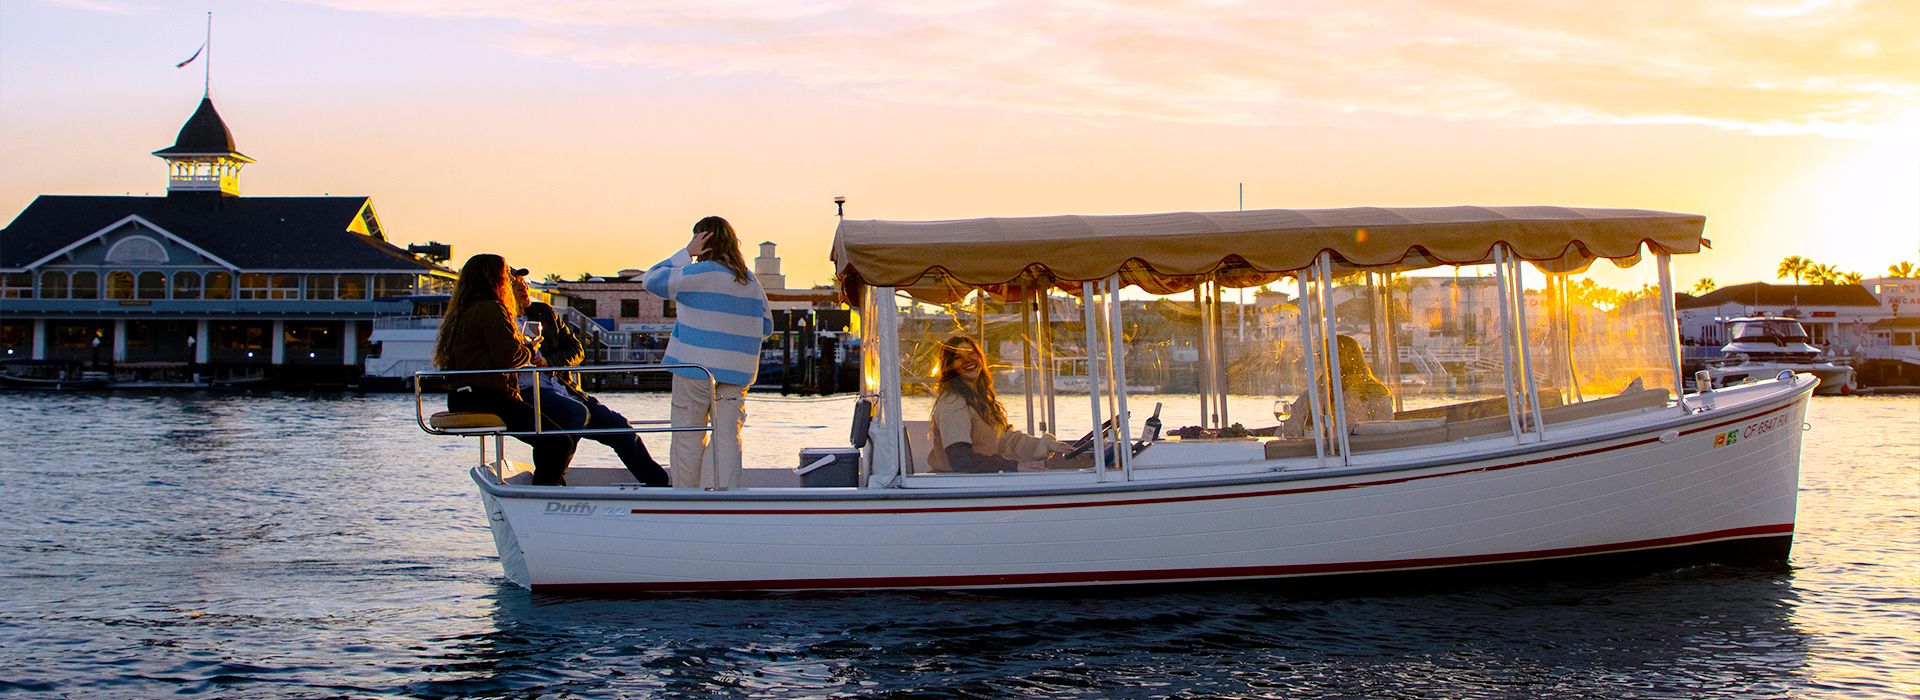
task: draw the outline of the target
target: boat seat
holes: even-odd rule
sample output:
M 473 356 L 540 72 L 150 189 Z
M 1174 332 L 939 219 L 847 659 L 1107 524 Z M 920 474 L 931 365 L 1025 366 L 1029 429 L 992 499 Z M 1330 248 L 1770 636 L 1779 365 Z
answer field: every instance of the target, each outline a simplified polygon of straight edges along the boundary
M 506 429 L 505 423 L 499 416 L 490 413 L 443 411 L 432 414 L 428 420 L 429 427 L 445 433 L 461 435 L 479 435 L 501 432 Z
M 1278 459 L 1309 456 L 1313 456 L 1317 453 L 1312 439 L 1298 439 L 1280 438 L 1264 442 L 1263 450 L 1265 459 Z
M 903 421 L 903 441 L 901 447 L 906 458 L 906 474 L 924 474 L 932 472 L 928 457 L 915 445 L 927 445 L 931 443 L 931 421 Z
M 1652 389 L 1630 390 L 1619 395 L 1542 409 L 1542 418 L 1547 424 L 1562 423 L 1611 414 L 1637 410 L 1666 408 L 1670 392 L 1663 388 Z

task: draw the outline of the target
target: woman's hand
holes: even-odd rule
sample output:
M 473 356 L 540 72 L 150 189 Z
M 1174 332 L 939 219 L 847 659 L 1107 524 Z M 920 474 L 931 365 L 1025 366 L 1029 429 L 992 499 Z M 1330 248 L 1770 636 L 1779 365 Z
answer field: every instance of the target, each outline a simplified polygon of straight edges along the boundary
M 1071 451 L 1074 447 L 1072 444 L 1056 440 L 1052 440 L 1048 450 L 1054 454 L 1064 454 Z
M 693 234 L 686 248 L 686 252 L 693 257 L 697 257 L 702 255 L 707 252 L 712 234 L 707 232 L 698 232 Z

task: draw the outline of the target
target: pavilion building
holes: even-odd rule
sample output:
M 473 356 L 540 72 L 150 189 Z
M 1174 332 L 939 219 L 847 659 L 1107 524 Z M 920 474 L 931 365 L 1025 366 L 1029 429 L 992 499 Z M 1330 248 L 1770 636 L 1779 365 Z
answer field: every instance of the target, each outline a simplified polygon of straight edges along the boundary
M 210 99 L 204 98 L 171 145 L 153 153 L 169 166 L 165 197 L 39 195 L 0 232 L 0 361 L 82 366 L 113 371 L 120 378 L 267 378 L 299 383 L 345 383 L 358 379 L 372 320 L 380 316 L 413 314 L 418 297 L 447 294 L 454 275 L 440 264 L 451 252 L 440 245 L 425 258 L 389 242 L 368 196 L 242 197 L 240 171 L 254 160 L 236 150 L 231 133 Z

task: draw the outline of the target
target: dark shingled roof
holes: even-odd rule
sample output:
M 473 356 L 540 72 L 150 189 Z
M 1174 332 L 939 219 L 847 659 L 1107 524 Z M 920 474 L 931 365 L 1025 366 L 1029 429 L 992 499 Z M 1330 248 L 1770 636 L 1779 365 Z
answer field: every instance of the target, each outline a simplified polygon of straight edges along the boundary
M 1755 282 L 1720 288 L 1701 296 L 1683 299 L 1676 295 L 1676 307 L 1681 309 L 1716 307 L 1726 303 L 1754 306 L 1879 306 L 1880 302 L 1873 294 L 1858 284 L 1816 285 L 1772 285 L 1765 283 Z
M 199 106 L 179 131 L 175 144 L 170 147 L 154 152 L 153 155 L 163 157 L 193 155 L 229 155 L 252 161 L 237 151 L 230 130 L 216 111 L 210 98 L 204 98 Z
M 196 198 L 41 195 L 0 232 L 0 268 L 21 268 L 133 214 L 242 269 L 290 270 L 311 269 L 389 270 L 407 273 L 442 269 L 386 242 L 347 230 L 369 200 L 365 197 L 231 197 L 215 205 Z

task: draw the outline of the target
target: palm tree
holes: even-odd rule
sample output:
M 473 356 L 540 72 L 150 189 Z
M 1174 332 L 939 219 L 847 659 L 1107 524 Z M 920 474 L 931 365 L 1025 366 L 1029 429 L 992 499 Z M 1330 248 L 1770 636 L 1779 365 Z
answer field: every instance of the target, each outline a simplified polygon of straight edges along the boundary
M 1806 258 L 1797 255 L 1784 258 L 1778 267 L 1776 274 L 1778 278 L 1793 278 L 1795 285 L 1799 284 L 1802 276 L 1807 274 L 1809 269 L 1814 263 Z
M 1802 273 L 1810 283 L 1821 285 L 1827 285 L 1832 284 L 1839 274 L 1838 270 L 1833 265 L 1827 264 L 1811 263 Z
M 1709 293 L 1718 287 L 1713 278 L 1700 278 L 1693 286 L 1691 291 L 1697 296 L 1703 295 Z
M 1850 284 L 1857 285 L 1865 278 L 1862 274 L 1857 272 L 1845 272 L 1838 275 L 1835 279 L 1840 284 Z
M 1887 272 L 1890 277 L 1903 278 L 1911 278 L 1916 276 L 1916 269 L 1914 263 L 1910 262 L 1902 261 L 1896 264 L 1888 266 Z
M 551 284 L 559 283 L 563 281 L 563 279 L 559 273 L 548 273 L 544 278 L 544 282 Z

